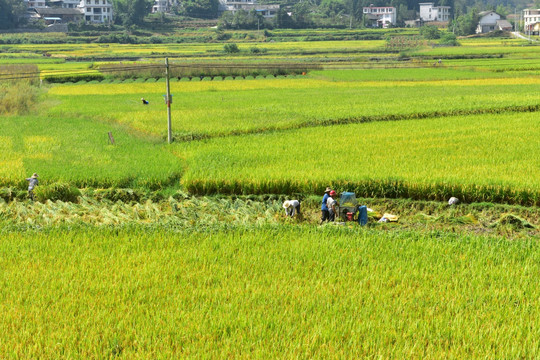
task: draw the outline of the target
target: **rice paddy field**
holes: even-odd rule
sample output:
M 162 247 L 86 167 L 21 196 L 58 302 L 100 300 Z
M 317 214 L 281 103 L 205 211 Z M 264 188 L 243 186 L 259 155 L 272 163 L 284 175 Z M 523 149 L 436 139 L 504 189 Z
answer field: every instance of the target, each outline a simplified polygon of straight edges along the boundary
M 208 62 L 252 64 L 279 61 L 317 64 L 318 69 L 295 76 L 174 78 L 171 82 L 173 144 L 166 144 L 167 118 L 163 77 L 120 80 L 108 75 L 101 81 L 41 85 L 30 110 L 1 113 L 0 138 L 0 359 L 100 359 L 241 358 L 528 359 L 540 358 L 540 246 L 540 55 L 539 48 L 521 40 L 507 39 L 460 39 L 462 46 L 451 49 L 427 45 L 399 53 L 386 51 L 384 40 L 348 41 L 241 42 L 239 55 L 223 54 L 223 43 L 131 45 L 105 44 L 0 44 L 0 64 L 36 66 L 41 74 L 100 73 L 100 64 L 126 62 L 152 64 L 166 54 L 173 65 Z M 321 195 L 326 186 L 355 193 L 372 211 L 366 228 L 354 223 L 319 224 Z M 302 200 L 302 217 L 286 219 L 281 203 L 290 197 Z M 27 200 L 25 177 L 39 173 L 35 203 Z M 398 223 L 377 223 L 384 212 L 398 215 Z M 295 31 L 275 31 L 275 40 L 291 37 Z M 255 45 L 268 50 L 255 56 L 246 49 Z M 0 89 L 14 90 L 14 80 L 0 82 Z M 447 206 L 449 196 L 460 197 L 460 205 Z M 305 37 L 327 36 L 314 30 Z
M 0 352 L 4 358 L 224 358 L 370 358 L 537 358 L 540 350 L 540 330 L 536 319 L 539 311 L 537 278 L 540 260 L 537 241 L 531 239 L 522 241 L 447 234 L 432 236 L 406 232 L 392 234 L 344 228 L 299 228 L 292 225 L 205 233 L 176 233 L 161 229 L 135 228 L 83 228 L 74 232 L 62 228 L 46 231 L 4 234 L 0 247 L 2 269 L 1 282 Z

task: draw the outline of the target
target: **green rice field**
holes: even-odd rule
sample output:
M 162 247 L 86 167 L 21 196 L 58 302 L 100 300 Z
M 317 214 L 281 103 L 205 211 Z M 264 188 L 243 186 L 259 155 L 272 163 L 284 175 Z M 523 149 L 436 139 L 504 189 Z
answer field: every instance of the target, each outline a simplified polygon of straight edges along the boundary
M 426 43 L 414 49 L 388 50 L 384 40 L 328 41 L 328 37 L 380 36 L 375 30 L 306 30 L 301 40 L 295 30 L 274 30 L 266 43 L 248 33 L 241 38 L 239 54 L 224 54 L 223 43 L 141 44 L 7 44 L 1 39 L 17 39 L 18 35 L 0 35 L 0 99 L 10 106 L 0 106 L 0 359 L 117 359 L 236 358 L 276 359 L 540 359 L 540 292 L 537 279 L 540 272 L 540 47 L 515 39 L 459 39 L 461 47 L 439 47 Z M 173 143 L 168 145 L 164 76 L 120 79 L 100 68 L 103 64 L 162 64 L 166 55 L 175 66 L 206 63 L 249 66 L 281 62 L 314 65 L 305 75 L 255 76 L 175 77 L 171 82 Z M 326 187 L 355 192 L 361 204 L 370 207 L 367 227 L 354 222 L 319 223 L 321 195 Z M 48 84 L 47 75 L 102 74 L 103 80 Z M 292 219 L 285 216 L 283 200 L 301 199 L 302 214 Z M 26 178 L 36 171 L 40 175 L 34 202 L 28 199 Z M 36 76 L 17 80 L 16 65 L 23 65 Z M 186 36 L 212 36 L 211 30 L 186 31 Z M 414 30 L 392 29 L 387 35 L 408 36 Z M 394 215 L 398 222 L 377 222 L 386 214 Z M 448 206 L 449 196 L 458 196 L 460 204 Z M 267 49 L 255 55 L 248 49 L 254 46 Z M 232 32 L 230 43 L 241 36 Z
M 4 235 L 0 247 L 2 271 L 0 297 L 0 353 L 5 358 L 197 358 L 357 358 L 372 357 L 395 358 L 536 358 L 539 354 L 540 329 L 536 321 L 539 310 L 537 278 L 540 261 L 537 240 L 509 241 L 502 238 L 460 237 L 451 234 L 383 233 L 356 229 L 304 228 L 281 226 L 210 233 L 178 233 L 155 229 L 109 229 L 81 228 L 75 232 L 64 229 Z

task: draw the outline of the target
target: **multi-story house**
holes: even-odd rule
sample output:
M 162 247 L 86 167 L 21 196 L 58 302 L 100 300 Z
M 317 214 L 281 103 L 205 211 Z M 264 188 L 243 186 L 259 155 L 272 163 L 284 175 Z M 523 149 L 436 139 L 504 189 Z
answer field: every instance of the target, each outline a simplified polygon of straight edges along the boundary
M 524 31 L 527 33 L 532 34 L 539 34 L 540 32 L 540 9 L 524 9 L 523 12 Z
M 80 0 L 62 0 L 62 5 L 60 5 L 64 8 L 78 8 L 79 3 L 80 5 Z
M 371 21 L 374 26 L 379 27 L 386 28 L 390 26 L 396 24 L 396 7 L 380 7 L 370 6 L 368 7 L 363 7 L 363 13 L 366 18 Z
M 420 15 L 420 20 L 424 22 L 429 22 L 433 21 L 438 22 L 448 22 L 450 19 L 450 6 L 434 6 L 434 2 L 429 2 L 427 3 L 419 3 Z
M 54 14 L 56 14 L 55 18 L 63 23 L 74 22 L 84 21 L 88 23 L 111 23 L 113 19 L 113 13 L 112 0 L 48 0 L 49 7 L 45 4 L 45 0 L 24 0 L 32 18 L 36 13 L 41 16 L 35 17 L 36 20 L 45 16 L 50 17 Z M 61 9 L 67 9 L 63 12 Z
M 111 23 L 113 20 L 113 9 L 111 0 L 81 0 L 78 6 L 84 13 L 84 20 L 88 23 Z

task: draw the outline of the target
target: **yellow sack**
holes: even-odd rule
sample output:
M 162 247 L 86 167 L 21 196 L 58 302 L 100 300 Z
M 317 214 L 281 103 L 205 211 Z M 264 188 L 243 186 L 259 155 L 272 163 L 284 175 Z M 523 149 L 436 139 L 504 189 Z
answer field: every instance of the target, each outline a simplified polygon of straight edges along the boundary
M 390 222 L 397 222 L 399 218 L 398 216 L 392 214 L 386 213 L 384 213 L 383 218 L 385 218 Z

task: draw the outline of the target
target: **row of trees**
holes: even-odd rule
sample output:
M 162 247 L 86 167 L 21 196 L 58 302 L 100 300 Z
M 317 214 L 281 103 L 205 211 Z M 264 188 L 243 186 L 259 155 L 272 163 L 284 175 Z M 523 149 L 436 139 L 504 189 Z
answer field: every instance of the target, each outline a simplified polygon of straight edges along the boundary
M 266 28 L 270 27 L 291 28 L 344 26 L 351 27 L 361 27 L 366 25 L 362 8 L 370 5 L 379 6 L 393 6 L 397 9 L 396 23 L 397 27 L 403 27 L 407 19 L 415 19 L 420 0 L 292 0 L 262 0 L 257 1 L 262 4 L 283 2 L 282 9 L 270 23 L 255 13 L 239 11 L 234 15 L 227 13 L 223 14 L 221 20 L 222 26 L 226 28 Z M 459 36 L 473 33 L 477 23 L 479 10 L 496 10 L 499 14 L 504 15 L 526 7 L 528 0 L 505 0 L 503 4 L 494 0 L 439 0 L 436 5 L 450 6 L 453 13 L 450 29 Z M 149 14 L 153 5 L 153 0 L 113 0 L 115 19 L 116 24 L 128 26 L 143 24 L 145 16 Z M 171 10 L 176 14 L 190 17 L 211 19 L 218 17 L 219 0 L 182 0 Z M 13 28 L 23 23 L 26 9 L 23 0 L 0 0 L 0 29 Z M 535 0 L 538 4 L 540 8 L 540 0 Z
M 137 25 L 142 25 L 144 22 L 144 18 L 150 13 L 154 3 L 153 0 L 113 0 L 113 4 L 116 24 L 128 26 Z M 179 15 L 196 18 L 212 19 L 218 17 L 218 12 L 219 0 L 185 0 L 178 4 L 172 7 L 172 12 Z

